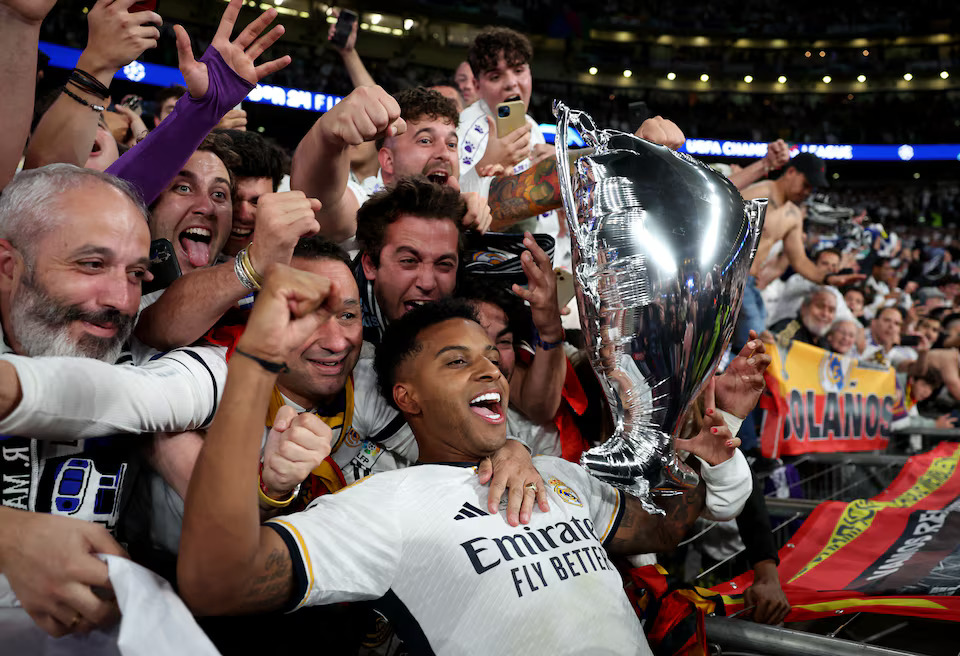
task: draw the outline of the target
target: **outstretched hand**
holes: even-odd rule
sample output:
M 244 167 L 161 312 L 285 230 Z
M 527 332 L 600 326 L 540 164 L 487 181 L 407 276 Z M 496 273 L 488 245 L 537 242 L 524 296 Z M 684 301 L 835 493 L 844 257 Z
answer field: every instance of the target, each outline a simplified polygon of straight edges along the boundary
M 764 343 L 757 335 L 756 331 L 751 330 L 749 334 L 750 339 L 722 374 L 716 378 L 716 401 L 719 408 L 743 419 L 754 409 L 764 389 L 764 372 L 771 361 L 771 356 L 766 354 Z
M 230 0 L 211 44 L 230 68 L 249 83 L 256 84 L 265 77 L 286 67 L 292 61 L 288 55 L 256 65 L 255 61 L 284 34 L 284 27 L 278 24 L 261 37 L 263 32 L 278 14 L 274 7 L 265 11 L 245 28 L 234 40 L 230 40 L 243 0 Z M 188 34 L 182 26 L 176 24 L 175 29 L 180 71 L 183 75 L 191 98 L 202 98 L 209 88 L 209 79 L 206 64 L 195 60 Z
M 702 428 L 697 435 L 688 439 L 675 439 L 675 445 L 678 450 L 683 450 L 699 457 L 712 466 L 718 465 L 732 457 L 740 443 L 740 439 L 733 436 L 715 406 L 715 377 L 711 377 L 703 393 L 705 410 Z

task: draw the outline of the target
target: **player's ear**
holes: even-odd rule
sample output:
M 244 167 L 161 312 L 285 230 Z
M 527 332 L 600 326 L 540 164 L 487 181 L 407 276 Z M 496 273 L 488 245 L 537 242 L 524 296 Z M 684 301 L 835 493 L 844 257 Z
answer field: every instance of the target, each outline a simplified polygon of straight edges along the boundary
M 420 414 L 421 409 L 414 389 L 406 383 L 395 383 L 393 390 L 393 399 L 403 415 L 416 415 Z

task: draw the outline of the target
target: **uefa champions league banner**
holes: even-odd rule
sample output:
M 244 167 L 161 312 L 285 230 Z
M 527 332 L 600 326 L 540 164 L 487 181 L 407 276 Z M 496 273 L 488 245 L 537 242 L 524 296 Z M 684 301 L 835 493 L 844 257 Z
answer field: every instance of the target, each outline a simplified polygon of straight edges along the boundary
M 784 351 L 768 344 L 767 350 L 773 359 L 766 372 L 766 389 L 758 406 L 765 411 L 761 427 L 761 448 L 764 456 L 770 458 L 814 452 L 846 452 L 885 449 L 889 439 L 897 398 L 895 375 L 891 368 L 865 363 L 794 340 Z
M 960 618 L 960 525 L 960 444 L 943 442 L 929 452 L 909 459 L 894 482 L 882 493 L 871 499 L 821 503 L 779 553 L 781 563 L 778 569 L 784 590 L 793 607 L 786 621 L 797 621 L 841 613 L 874 612 L 928 617 L 956 621 Z M 752 583 L 752 572 L 713 588 L 724 595 L 728 613 L 735 612 L 743 602 L 741 592 Z

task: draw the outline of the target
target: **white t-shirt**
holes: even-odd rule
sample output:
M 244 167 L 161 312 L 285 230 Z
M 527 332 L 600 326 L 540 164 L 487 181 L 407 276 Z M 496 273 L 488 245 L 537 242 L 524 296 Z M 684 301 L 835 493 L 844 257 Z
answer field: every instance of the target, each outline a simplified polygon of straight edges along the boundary
M 292 607 L 369 599 L 376 599 L 412 652 L 471 655 L 540 653 L 563 654 L 651 654 L 638 619 L 623 591 L 621 578 L 603 551 L 623 515 L 623 493 L 587 475 L 581 468 L 556 458 L 538 457 L 533 460 L 547 484 L 550 512 L 534 514 L 529 525 L 515 528 L 507 524 L 504 510 L 494 516 L 485 511 L 488 488 L 478 483 L 474 466 L 420 465 L 371 477 L 336 494 L 318 498 L 303 512 L 267 522 L 284 538 L 292 556 L 296 591 Z
M 474 168 L 485 152 L 489 136 L 489 126 L 486 117 L 495 115 L 482 98 L 466 108 L 461 112 L 457 131 L 459 147 L 461 183 L 465 175 Z M 562 267 L 572 271 L 572 257 L 569 237 L 559 238 L 560 224 L 558 214 L 554 209 L 537 216 L 538 224 L 534 232 L 550 235 L 556 243 L 553 263 L 555 267 Z M 531 128 L 531 146 L 547 143 L 538 123 L 527 114 L 526 119 Z M 509 173 L 515 175 L 526 171 L 532 164 L 530 159 L 526 158 L 515 166 Z
M 796 318 L 799 314 L 804 298 L 819 285 L 799 274 L 793 274 L 783 285 L 778 295 L 776 304 L 768 306 L 767 328 L 786 318 Z M 832 286 L 827 286 L 834 295 L 836 302 L 835 321 L 844 320 L 860 323 L 852 314 L 844 300 L 843 296 L 837 288 Z

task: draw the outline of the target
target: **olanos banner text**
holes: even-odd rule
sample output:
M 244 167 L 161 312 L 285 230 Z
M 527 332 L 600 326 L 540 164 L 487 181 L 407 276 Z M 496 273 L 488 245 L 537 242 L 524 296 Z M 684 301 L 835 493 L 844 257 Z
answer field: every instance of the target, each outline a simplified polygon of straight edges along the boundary
M 773 359 L 766 373 L 766 389 L 759 405 L 765 411 L 761 429 L 761 444 L 763 456 L 771 458 L 813 452 L 843 452 L 885 449 L 889 438 L 897 393 L 894 371 L 889 368 L 881 368 L 795 341 L 783 352 L 771 344 L 766 347 Z

